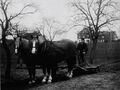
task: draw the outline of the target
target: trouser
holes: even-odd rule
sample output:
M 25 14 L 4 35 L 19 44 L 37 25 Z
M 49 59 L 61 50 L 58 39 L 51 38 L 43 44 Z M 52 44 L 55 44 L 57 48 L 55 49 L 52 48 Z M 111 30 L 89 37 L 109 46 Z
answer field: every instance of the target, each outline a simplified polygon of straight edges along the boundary
M 78 64 L 80 65 L 84 65 L 86 63 L 84 54 L 83 53 L 79 53 L 78 56 Z

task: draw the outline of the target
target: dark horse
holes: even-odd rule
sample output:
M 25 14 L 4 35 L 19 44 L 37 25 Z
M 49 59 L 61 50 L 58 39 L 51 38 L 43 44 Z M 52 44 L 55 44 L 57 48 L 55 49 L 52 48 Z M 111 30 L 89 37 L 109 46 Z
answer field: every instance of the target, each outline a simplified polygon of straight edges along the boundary
M 24 61 L 24 62 L 27 66 L 32 83 L 33 81 L 34 83 L 35 73 L 35 65 L 41 65 L 41 68 L 42 66 L 44 76 L 42 82 L 46 82 L 47 78 L 48 75 L 48 83 L 51 82 L 52 82 L 52 77 L 55 70 L 56 70 L 57 64 L 63 61 L 67 61 L 66 62 L 68 66 L 68 73 L 67 75 L 70 79 L 73 75 L 73 68 L 75 64 L 76 60 L 76 46 L 74 42 L 70 40 L 66 39 L 59 41 L 54 41 L 54 42 L 46 40 L 42 35 L 41 35 L 37 37 L 33 37 L 33 39 L 29 41 L 25 39 L 20 39 L 16 40 L 16 42 L 19 41 L 19 45 L 18 45 L 21 49 L 21 51 L 22 55 L 21 55 Z M 22 43 L 20 46 L 20 42 Z M 22 45 L 25 44 L 27 45 Z M 17 46 L 17 43 L 16 44 Z
M 27 67 L 29 73 L 30 79 L 29 83 L 34 83 L 35 81 L 35 64 L 32 62 L 34 62 L 33 57 L 34 57 L 32 53 L 31 54 L 32 42 L 31 44 L 32 41 L 22 37 L 17 37 L 15 40 L 15 54 L 18 54 L 19 53 L 21 57 L 20 57 L 23 61 L 23 63 L 25 63 Z

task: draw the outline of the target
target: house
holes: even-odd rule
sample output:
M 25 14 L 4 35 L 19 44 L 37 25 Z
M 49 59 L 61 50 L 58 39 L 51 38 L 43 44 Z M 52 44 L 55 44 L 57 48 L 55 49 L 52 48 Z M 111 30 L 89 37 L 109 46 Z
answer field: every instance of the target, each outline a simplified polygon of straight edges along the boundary
M 107 42 L 114 41 L 118 39 L 117 35 L 115 31 L 100 31 L 99 37 L 98 38 L 98 42 Z M 84 29 L 77 33 L 77 39 L 84 38 L 86 39 L 84 40 L 88 43 L 91 42 L 90 33 L 88 28 L 84 28 Z

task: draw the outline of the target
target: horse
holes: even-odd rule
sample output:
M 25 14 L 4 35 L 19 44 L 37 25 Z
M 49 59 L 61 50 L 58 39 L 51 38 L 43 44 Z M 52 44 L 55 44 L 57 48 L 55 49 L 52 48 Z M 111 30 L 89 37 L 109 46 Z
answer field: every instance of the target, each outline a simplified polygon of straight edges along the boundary
M 51 83 L 56 71 L 57 65 L 59 63 L 63 61 L 67 61 L 66 62 L 68 66 L 68 70 L 67 77 L 72 78 L 73 74 L 73 68 L 75 64 L 76 60 L 76 46 L 74 42 L 70 40 L 66 39 L 59 41 L 52 41 L 46 40 L 44 36 L 40 35 L 41 36 L 34 37 L 30 40 L 21 37 L 17 37 L 15 41 L 15 53 L 21 52 L 21 57 L 23 61 L 26 65 L 29 73 L 30 79 L 29 84 L 35 83 L 35 67 L 36 65 L 40 65 L 42 68 L 44 76 L 43 77 L 42 81 L 43 83 L 47 81 L 49 83 Z
M 21 55 L 21 51 L 20 53 L 18 48 L 19 46 L 18 40 L 21 38 L 14 38 L 15 44 L 14 42 L 14 46 L 15 52 L 14 50 L 15 54 L 16 56 L 17 54 L 17 63 L 16 68 L 18 68 L 22 67 L 23 61 L 22 63 Z
M 63 61 L 65 61 L 68 66 L 68 72 L 67 77 L 72 78 L 73 74 L 73 68 L 76 62 L 76 46 L 74 42 L 70 40 L 66 39 L 65 39 L 58 41 L 52 41 L 46 40 L 44 36 L 41 35 L 36 38 L 38 39 L 33 39 L 32 42 L 32 46 L 31 53 L 35 55 L 37 59 L 38 57 L 39 59 L 40 60 L 36 61 L 36 64 L 38 64 L 42 65 L 44 77 L 43 76 L 42 82 L 46 82 L 47 81 L 49 83 L 51 83 L 54 75 L 56 71 L 57 65 L 59 63 Z
M 31 40 L 26 39 L 22 37 L 17 37 L 15 40 L 15 54 L 21 53 L 20 54 L 21 57 L 20 57 L 23 61 L 23 63 L 25 63 L 27 67 L 29 73 L 30 79 L 29 84 L 34 83 L 35 83 L 35 66 L 34 62 L 33 64 L 30 62 L 34 61 L 33 58 L 33 56 L 31 52 L 30 53 L 31 49 Z

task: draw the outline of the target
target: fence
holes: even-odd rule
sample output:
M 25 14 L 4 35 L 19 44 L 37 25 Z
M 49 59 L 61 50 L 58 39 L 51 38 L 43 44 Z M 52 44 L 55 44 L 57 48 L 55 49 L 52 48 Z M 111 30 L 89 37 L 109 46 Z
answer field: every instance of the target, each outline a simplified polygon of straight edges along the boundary
M 110 42 L 112 43 L 108 42 L 106 43 L 98 43 L 97 46 L 95 54 L 95 60 L 99 62 L 109 62 L 113 61 L 114 63 L 114 60 L 120 60 L 120 42 Z M 88 44 L 88 48 L 89 50 L 87 55 L 86 58 L 89 59 L 90 53 L 90 49 L 92 45 L 93 44 Z

